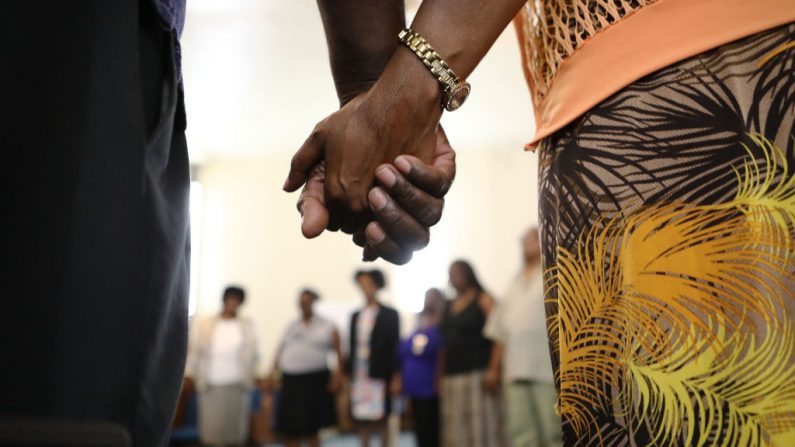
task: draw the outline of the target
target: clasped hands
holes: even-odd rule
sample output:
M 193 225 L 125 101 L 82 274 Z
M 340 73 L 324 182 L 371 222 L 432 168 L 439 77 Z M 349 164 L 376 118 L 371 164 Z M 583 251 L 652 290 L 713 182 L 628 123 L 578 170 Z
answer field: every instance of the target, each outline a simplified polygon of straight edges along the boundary
M 363 260 L 372 261 L 379 257 L 396 264 L 403 264 L 409 261 L 415 251 L 425 247 L 429 242 L 430 228 L 440 220 L 445 198 L 455 176 L 455 154 L 439 122 L 441 111 L 438 86 L 425 84 L 423 88 L 405 84 L 412 81 L 403 78 L 393 82 L 383 76 L 371 89 L 357 96 L 315 126 L 310 135 L 293 157 L 284 189 L 290 193 L 304 186 L 298 201 L 298 209 L 302 216 L 301 231 L 306 238 L 315 238 L 325 230 L 342 231 L 353 236 L 353 241 L 363 248 Z

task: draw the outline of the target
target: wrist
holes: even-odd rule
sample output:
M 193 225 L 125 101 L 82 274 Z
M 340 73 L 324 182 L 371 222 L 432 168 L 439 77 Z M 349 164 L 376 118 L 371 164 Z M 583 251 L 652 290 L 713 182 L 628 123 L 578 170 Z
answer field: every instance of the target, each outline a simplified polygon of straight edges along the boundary
M 442 89 L 440 84 L 425 66 L 420 59 L 407 48 L 399 46 L 393 54 L 382 75 L 372 88 L 373 92 L 387 99 L 388 103 L 395 106 L 408 108 L 414 112 L 419 119 L 427 120 L 435 118 L 434 123 L 438 120 L 442 113 L 441 101 Z
M 340 108 L 356 97 L 369 91 L 374 86 L 378 79 L 368 79 L 366 80 L 353 80 L 337 82 L 335 86 L 340 104 Z

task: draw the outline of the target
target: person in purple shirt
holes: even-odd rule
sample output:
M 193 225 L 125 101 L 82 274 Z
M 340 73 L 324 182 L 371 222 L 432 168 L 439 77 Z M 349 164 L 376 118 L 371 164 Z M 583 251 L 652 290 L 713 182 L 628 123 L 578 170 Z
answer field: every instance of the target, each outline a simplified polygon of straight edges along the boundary
M 439 445 L 439 423 L 440 419 L 438 390 L 439 358 L 443 342 L 440 327 L 441 320 L 444 313 L 445 299 L 440 290 L 433 288 L 426 291 L 424 308 L 420 314 L 420 327 L 400 344 L 399 349 L 402 367 L 403 389 L 404 394 L 409 397 L 412 411 L 414 429 L 418 447 L 435 447 Z

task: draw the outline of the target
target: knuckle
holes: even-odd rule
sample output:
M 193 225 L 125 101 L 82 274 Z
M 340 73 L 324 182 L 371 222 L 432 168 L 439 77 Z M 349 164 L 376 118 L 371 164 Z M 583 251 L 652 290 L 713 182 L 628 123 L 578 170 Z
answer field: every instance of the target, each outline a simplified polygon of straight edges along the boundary
M 398 260 L 398 264 L 402 265 L 408 263 L 413 257 L 413 252 L 411 251 L 406 251 L 401 253 Z
M 309 138 L 310 141 L 316 141 L 320 137 L 324 130 L 324 126 L 328 118 L 326 118 L 315 124 L 317 125 L 315 125 L 310 133 Z
M 399 202 L 404 203 L 408 201 L 412 201 L 416 195 L 416 187 L 399 173 L 395 173 L 395 183 L 389 187 L 384 189 L 388 191 L 390 196 Z
M 410 251 L 399 251 L 386 256 L 381 256 L 385 259 L 394 264 L 399 265 L 404 265 L 408 263 L 412 258 L 414 254 Z
M 406 180 L 400 176 L 397 176 L 396 181 L 391 190 L 391 192 L 398 201 L 403 202 L 410 202 L 415 200 L 417 195 L 416 189 L 413 184 L 410 183 Z
M 351 211 L 360 212 L 365 212 L 368 208 L 367 192 L 363 182 L 358 179 L 349 179 L 342 176 L 339 180 L 340 198 L 345 206 Z
M 440 182 L 440 184 L 438 190 L 440 195 L 442 196 L 446 195 L 452 186 L 453 180 L 455 179 L 451 178 L 443 178 Z
M 385 224 L 392 226 L 396 226 L 400 224 L 403 220 L 403 216 L 396 206 L 391 201 L 387 201 L 387 205 L 382 209 L 377 212 L 378 220 Z
M 338 182 L 333 182 L 327 181 L 325 191 L 326 200 L 329 202 L 341 207 L 350 212 L 356 214 L 365 213 L 369 211 L 369 204 L 365 195 L 359 194 L 357 190 L 347 187 L 343 184 Z
M 335 182 L 326 182 L 325 191 L 327 198 L 333 201 L 340 201 L 344 196 L 344 190 L 340 186 L 340 185 Z
M 335 232 L 339 230 L 340 228 L 340 220 L 338 214 L 332 211 L 329 216 L 329 221 L 327 225 L 327 229 L 330 231 Z
M 444 200 L 438 199 L 424 205 L 418 212 L 418 220 L 423 224 L 429 227 L 437 224 L 441 220 L 444 204 Z
M 346 201 L 346 205 L 349 210 L 354 213 L 359 214 L 367 212 L 369 208 L 367 201 L 359 197 L 348 197 Z
M 419 238 L 415 243 L 413 248 L 417 250 L 425 248 L 430 242 L 430 233 L 427 231 L 422 231 Z
M 410 228 L 407 228 L 405 232 L 399 238 L 402 250 L 411 252 L 422 249 L 428 245 L 430 241 L 430 233 L 428 229 L 419 227 L 414 227 Z

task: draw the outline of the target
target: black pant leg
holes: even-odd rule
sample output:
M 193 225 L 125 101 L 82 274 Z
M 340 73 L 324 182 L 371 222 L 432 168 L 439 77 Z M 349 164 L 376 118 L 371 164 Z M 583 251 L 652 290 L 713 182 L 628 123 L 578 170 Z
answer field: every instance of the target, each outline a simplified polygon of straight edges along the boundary
M 418 447 L 438 447 L 440 436 L 440 423 L 439 402 L 439 398 L 423 399 L 416 398 L 411 400 L 413 415 L 413 424 Z
M 163 30 L 148 0 L 71 0 L 67 2 L 7 2 L 0 17 L 0 235 L 0 360 L 0 417 L 48 417 L 115 422 L 127 428 L 136 447 L 165 445 L 183 368 L 187 334 L 188 208 L 189 171 L 183 128 L 174 126 L 180 92 L 176 83 L 170 34 Z

